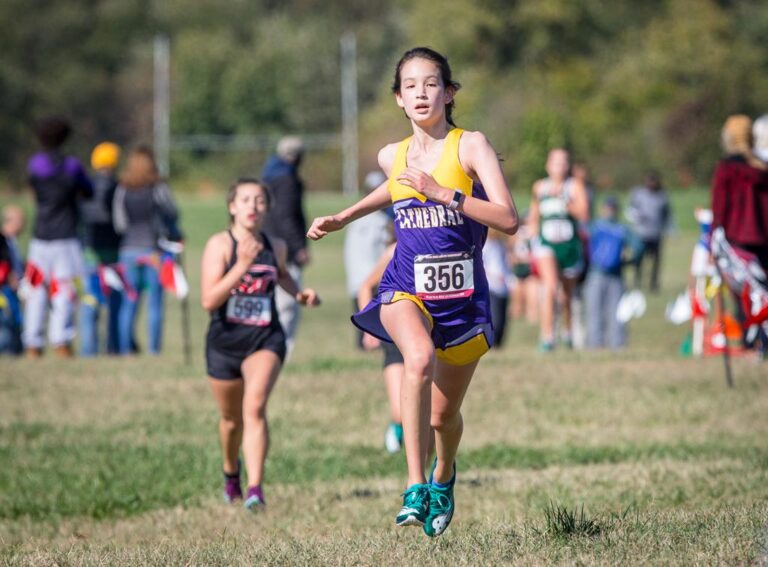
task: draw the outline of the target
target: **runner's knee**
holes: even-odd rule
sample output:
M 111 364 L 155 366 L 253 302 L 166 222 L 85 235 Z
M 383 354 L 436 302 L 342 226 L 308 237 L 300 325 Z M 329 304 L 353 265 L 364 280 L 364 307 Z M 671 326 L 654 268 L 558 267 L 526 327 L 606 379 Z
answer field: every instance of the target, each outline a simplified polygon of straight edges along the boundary
M 244 421 L 264 421 L 266 418 L 266 407 L 267 409 L 266 399 L 261 400 L 254 400 L 247 404 L 247 405 L 244 409 L 244 413 L 243 417 Z
M 431 375 L 434 363 L 434 347 L 418 349 L 412 352 L 404 353 L 404 363 L 406 374 L 412 376 L 414 375 L 422 377 Z
M 460 419 L 460 413 L 458 409 L 452 408 L 444 408 L 439 410 L 433 410 L 431 414 L 430 424 L 433 429 L 437 431 L 443 431 L 447 429 L 451 429 L 455 427 L 458 419 Z
M 221 421 L 222 427 L 225 428 L 228 433 L 234 432 L 243 426 L 243 422 L 242 415 L 221 415 Z

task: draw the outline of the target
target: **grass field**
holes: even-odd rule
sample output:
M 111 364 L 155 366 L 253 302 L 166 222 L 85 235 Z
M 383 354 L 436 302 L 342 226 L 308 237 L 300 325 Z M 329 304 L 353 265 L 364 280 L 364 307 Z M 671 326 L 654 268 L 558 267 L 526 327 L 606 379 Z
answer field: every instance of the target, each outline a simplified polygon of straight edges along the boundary
M 417 529 L 394 528 L 405 473 L 403 455 L 389 456 L 382 447 L 387 415 L 379 356 L 354 351 L 340 256 L 342 236 L 333 235 L 312 248 L 314 260 L 305 280 L 323 294 L 324 306 L 305 313 L 296 353 L 283 372 L 270 404 L 272 443 L 266 478 L 267 511 L 254 515 L 222 503 L 216 410 L 205 381 L 202 348 L 207 319 L 197 302 L 198 263 L 203 241 L 226 220 L 221 200 L 186 199 L 183 204 L 190 275 L 193 281 L 192 313 L 193 365 L 183 364 L 179 304 L 168 299 L 165 354 L 157 358 L 78 360 L 0 360 L 0 564 L 389 565 L 598 564 L 748 564 L 765 562 L 768 555 L 768 366 L 743 359 L 733 361 L 737 388 L 726 390 L 720 359 L 688 360 L 677 355 L 685 330 L 663 322 L 663 304 L 684 286 L 688 258 L 695 235 L 688 214 L 680 214 L 680 233 L 669 241 L 661 296 L 650 296 L 648 314 L 632 326 L 630 349 L 620 354 L 559 351 L 548 357 L 535 352 L 537 329 L 514 321 L 506 348 L 484 357 L 464 406 L 466 430 L 459 457 L 456 516 L 445 536 L 431 541 Z M 309 207 L 316 214 L 340 206 L 339 197 L 314 196 Z M 678 210 L 706 199 L 700 192 L 677 195 Z

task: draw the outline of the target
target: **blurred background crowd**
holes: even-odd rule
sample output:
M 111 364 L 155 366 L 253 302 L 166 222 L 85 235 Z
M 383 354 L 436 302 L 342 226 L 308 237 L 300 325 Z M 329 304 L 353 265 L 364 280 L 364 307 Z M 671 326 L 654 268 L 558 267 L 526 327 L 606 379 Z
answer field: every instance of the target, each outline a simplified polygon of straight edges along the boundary
M 419 3 L 234 1 L 223 6 L 211 0 L 125 3 L 118 0 L 66 0 L 33 11 L 20 0 L 8 0 L 0 5 L 0 21 L 7 30 L 0 55 L 0 194 L 14 202 L 31 187 L 35 203 L 31 219 L 16 205 L 3 206 L 3 254 L 8 266 L 3 282 L 3 349 L 36 357 L 46 346 L 61 354 L 160 352 L 165 289 L 184 296 L 182 235 L 168 170 L 176 191 L 221 192 L 236 174 L 260 170 L 275 192 L 277 212 L 269 228 L 289 242 L 291 272 L 297 279 L 310 258 L 304 237 L 303 186 L 296 172 L 301 162 L 312 190 L 337 191 L 343 185 L 340 163 L 343 67 L 339 63 L 339 39 L 350 32 L 356 39 L 356 92 L 360 170 L 375 171 L 376 148 L 406 135 L 407 121 L 393 120 L 389 87 L 392 63 L 405 45 L 428 44 L 447 53 L 458 78 L 469 87 L 459 94 L 456 117 L 461 126 L 486 132 L 498 151 L 514 196 L 528 204 L 525 224 L 514 238 L 489 235 L 486 260 L 494 294 L 498 345 L 504 345 L 505 318 L 539 325 L 539 349 L 619 347 L 627 342 L 626 322 L 641 312 L 642 298 L 628 291 L 660 292 L 665 236 L 675 229 L 667 187 L 711 186 L 712 225 L 724 227 L 727 239 L 765 268 L 768 237 L 764 165 L 768 155 L 768 125 L 739 114 L 722 122 L 733 111 L 759 116 L 768 97 L 768 62 L 762 42 L 768 31 L 768 10 L 757 0 L 734 2 L 688 0 L 616 1 L 519 0 L 514 2 L 448 0 L 437 10 Z M 157 139 L 155 38 L 159 34 L 170 39 L 169 159 L 131 141 Z M 369 260 L 354 268 L 360 283 L 390 237 L 378 235 Z M 142 295 L 147 307 L 147 338 L 136 337 L 136 319 Z M 296 329 L 295 307 L 289 301 L 281 308 L 286 326 Z M 742 301 L 731 301 L 735 319 L 747 317 Z M 287 132 L 302 134 L 288 137 L 276 148 L 275 141 Z M 449 46 L 440 30 L 452 29 Z M 679 219 L 694 211 L 674 211 Z

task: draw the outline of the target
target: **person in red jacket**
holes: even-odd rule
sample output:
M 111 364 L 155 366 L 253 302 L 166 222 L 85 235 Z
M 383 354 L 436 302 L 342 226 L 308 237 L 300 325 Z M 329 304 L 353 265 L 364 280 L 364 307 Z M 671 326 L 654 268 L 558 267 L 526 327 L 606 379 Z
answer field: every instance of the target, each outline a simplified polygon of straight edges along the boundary
M 725 155 L 718 163 L 713 176 L 712 189 L 713 228 L 723 227 L 726 237 L 731 244 L 756 255 L 764 270 L 768 271 L 768 166 L 752 154 L 752 120 L 744 115 L 732 115 L 726 121 L 722 130 L 722 144 Z
M 721 140 L 725 156 L 718 162 L 713 178 L 712 193 L 713 228 L 723 227 L 726 238 L 731 245 L 754 254 L 765 272 L 768 273 L 768 166 L 752 153 L 752 120 L 744 115 L 732 115 L 726 121 L 722 129 Z M 756 341 L 747 341 L 745 336 L 745 347 L 758 349 L 765 352 L 768 342 L 768 338 L 761 330 Z M 734 296 L 738 320 L 743 322 L 745 318 L 740 299 Z

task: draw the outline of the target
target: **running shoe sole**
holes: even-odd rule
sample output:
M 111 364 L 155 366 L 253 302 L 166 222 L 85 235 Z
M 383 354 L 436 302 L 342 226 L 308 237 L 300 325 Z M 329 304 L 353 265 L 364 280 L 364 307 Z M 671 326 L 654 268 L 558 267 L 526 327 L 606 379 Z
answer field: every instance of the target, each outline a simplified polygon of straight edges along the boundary
M 401 520 L 396 520 L 396 525 L 401 527 L 410 526 L 423 526 L 424 522 L 417 517 L 417 512 L 413 512 L 415 513 L 410 514 Z

